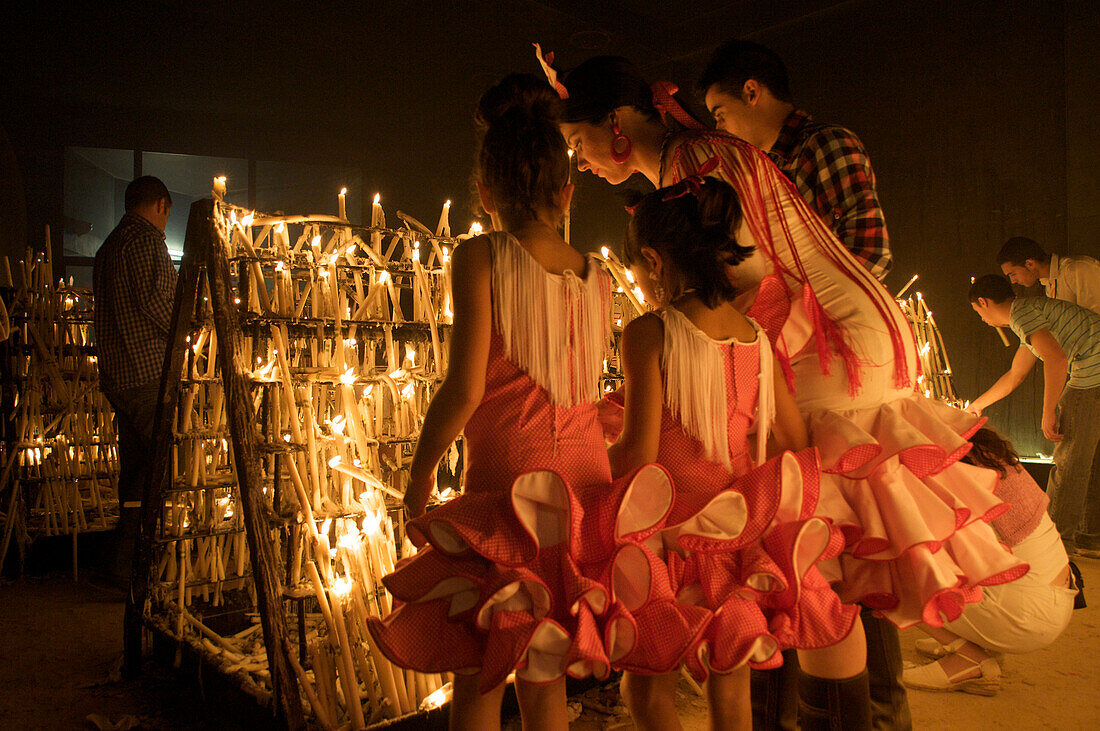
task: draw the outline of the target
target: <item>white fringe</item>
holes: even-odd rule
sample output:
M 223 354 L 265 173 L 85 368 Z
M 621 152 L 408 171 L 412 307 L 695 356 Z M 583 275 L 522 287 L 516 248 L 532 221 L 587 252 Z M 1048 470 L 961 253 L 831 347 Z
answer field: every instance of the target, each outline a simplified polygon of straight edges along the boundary
M 741 341 L 715 341 L 700 331 L 679 311 L 669 307 L 658 312 L 664 322 L 663 367 L 665 404 L 678 418 L 687 433 L 703 445 L 705 457 L 732 470 L 728 437 L 727 402 L 724 348 Z M 774 414 L 774 406 L 771 389 L 773 375 L 771 348 L 760 328 L 753 323 L 760 348 L 760 366 L 757 423 L 757 464 L 762 464 L 766 455 L 767 434 Z
M 610 346 L 610 278 L 594 260 L 589 259 L 587 277 L 583 280 L 571 271 L 559 276 L 548 273 L 508 232 L 492 232 L 490 236 L 493 261 L 492 272 L 492 293 L 495 324 L 502 337 L 505 355 L 527 373 L 535 383 L 547 390 L 553 404 L 566 407 L 592 402 L 599 398 L 599 381 Z
M 776 410 L 774 395 L 774 357 L 770 343 L 765 333 L 754 321 L 750 320 L 757 332 L 757 339 L 759 343 L 759 355 L 760 361 L 758 395 L 756 422 L 757 445 L 756 466 L 762 465 L 767 460 L 767 440 L 771 425 L 774 421 Z

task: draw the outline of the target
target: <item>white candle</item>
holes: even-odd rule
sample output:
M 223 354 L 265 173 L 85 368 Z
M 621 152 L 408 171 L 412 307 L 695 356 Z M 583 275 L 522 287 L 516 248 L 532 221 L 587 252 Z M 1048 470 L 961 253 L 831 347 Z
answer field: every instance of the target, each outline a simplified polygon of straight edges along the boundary
M 347 188 L 345 187 L 340 190 L 338 197 L 338 204 L 339 218 L 347 221 L 346 208 L 346 200 Z
M 448 199 L 444 204 L 437 226 L 436 236 L 450 236 L 449 215 L 449 210 L 452 202 Z
M 371 223 L 372 227 L 384 226 L 384 216 L 382 208 L 380 205 L 380 194 L 376 193 L 373 200 Z
M 213 179 L 213 197 L 218 200 L 223 200 L 226 193 L 226 176 L 218 176 Z

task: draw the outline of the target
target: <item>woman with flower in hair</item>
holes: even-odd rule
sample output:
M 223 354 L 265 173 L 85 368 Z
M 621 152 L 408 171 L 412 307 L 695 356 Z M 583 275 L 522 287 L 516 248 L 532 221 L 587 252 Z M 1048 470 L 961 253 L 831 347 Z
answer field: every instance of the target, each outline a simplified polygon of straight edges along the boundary
M 737 241 L 755 247 L 755 253 L 739 265 L 726 267 L 733 285 L 748 294 L 739 302 L 765 331 L 821 457 L 823 475 L 819 511 L 844 532 L 847 546 L 829 576 L 844 602 L 859 603 L 901 628 L 922 622 L 934 627 L 959 616 L 964 606 L 981 600 L 981 586 L 1013 581 L 1028 571 L 999 542 L 988 522 L 1008 508 L 993 494 L 996 473 L 958 463 L 970 446 L 966 440 L 981 424 L 977 418 L 922 396 L 917 389 L 917 353 L 904 315 L 882 285 L 853 257 L 763 152 L 728 134 L 704 130 L 676 104 L 668 84 L 649 85 L 627 60 L 596 56 L 555 82 L 566 103 L 561 130 L 576 156 L 578 166 L 618 186 L 638 171 L 659 189 L 695 174 L 726 180 L 739 195 L 743 218 Z M 798 682 L 803 709 L 818 708 L 836 697 L 832 690 L 847 679 L 807 675 Z M 905 710 L 899 658 L 885 671 L 869 670 L 884 685 L 895 716 Z

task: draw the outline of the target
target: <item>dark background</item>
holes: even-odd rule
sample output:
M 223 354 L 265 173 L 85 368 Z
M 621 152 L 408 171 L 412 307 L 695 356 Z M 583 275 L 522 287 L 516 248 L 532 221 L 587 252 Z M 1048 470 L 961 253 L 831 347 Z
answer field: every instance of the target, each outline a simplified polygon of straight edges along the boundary
M 397 207 L 433 224 L 444 198 L 456 201 L 450 217 L 456 230 L 465 230 L 474 213 L 468 190 L 475 139 L 471 112 L 481 92 L 509 71 L 539 71 L 529 43 L 539 40 L 566 69 L 599 52 L 627 55 L 652 78 L 669 78 L 689 90 L 715 45 L 736 35 L 770 45 L 785 58 L 798 103 L 817 118 L 849 126 L 863 139 L 876 170 L 896 263 L 887 285 L 896 291 L 914 272 L 944 334 L 960 395 L 973 399 L 1007 367 L 1012 353 L 970 310 L 964 296 L 971 275 L 996 271 L 992 256 L 1009 235 L 1030 235 L 1052 252 L 1098 254 L 1100 152 L 1090 125 L 1100 117 L 1097 4 L 1088 0 L 976 2 L 924 0 L 622 2 L 589 0 L 444 3 L 413 1 L 368 3 L 265 2 L 8 3 L 0 18 L 0 125 L 4 173 L 0 190 L 0 236 L 5 254 L 19 259 L 27 244 L 42 249 L 44 225 L 62 226 L 64 147 L 87 146 L 317 164 L 361 170 L 356 210 L 369 210 L 369 198 L 380 190 L 388 213 Z M 617 245 L 626 217 L 611 187 L 585 174 L 577 177 L 573 238 L 582 248 Z M 1037 371 L 1015 395 L 987 412 L 1028 453 L 1051 450 L 1037 430 L 1042 387 Z

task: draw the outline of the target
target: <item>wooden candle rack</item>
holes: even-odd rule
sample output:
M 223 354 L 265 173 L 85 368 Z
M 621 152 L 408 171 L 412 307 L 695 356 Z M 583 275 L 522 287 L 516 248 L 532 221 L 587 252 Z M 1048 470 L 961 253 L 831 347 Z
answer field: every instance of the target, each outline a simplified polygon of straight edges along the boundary
M 271 694 L 276 714 L 291 728 L 303 723 L 303 702 L 323 728 L 358 727 L 440 704 L 448 678 L 395 668 L 379 653 L 366 629 L 366 618 L 388 614 L 393 601 L 379 581 L 413 548 L 403 537 L 400 502 L 424 412 L 445 370 L 451 319 L 449 255 L 456 244 L 443 218 L 435 236 L 413 226 L 389 229 L 377 204 L 369 228 L 328 216 L 264 216 L 215 200 L 197 202 L 191 211 L 162 386 L 165 400 L 158 421 L 158 466 L 146 488 L 144 527 L 128 624 L 128 652 L 133 660 L 135 617 L 164 628 L 207 654 L 228 673 L 248 673 L 254 687 Z M 206 619 L 243 605 L 258 624 L 220 634 Z M 457 445 L 442 465 L 439 484 L 444 496 L 454 494 L 460 460 Z
M 0 444 L 0 505 L 4 511 L 0 568 L 4 565 L 13 538 L 21 558 L 30 542 L 41 537 L 71 534 L 73 543 L 73 574 L 77 577 L 77 535 L 112 528 L 118 521 L 117 483 L 118 461 L 112 409 L 98 387 L 98 373 L 92 333 L 92 295 L 88 291 L 54 279 L 51 257 L 29 252 L 13 269 L 5 256 L 0 264 L 0 287 L 3 291 L 0 331 L 0 377 L 6 385 L 3 395 L 3 440 Z

